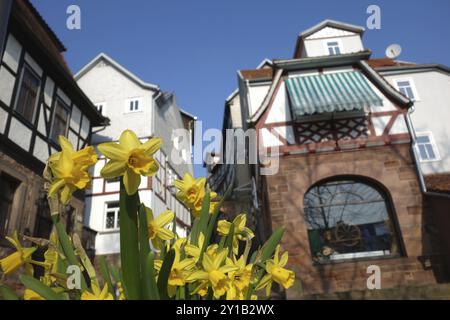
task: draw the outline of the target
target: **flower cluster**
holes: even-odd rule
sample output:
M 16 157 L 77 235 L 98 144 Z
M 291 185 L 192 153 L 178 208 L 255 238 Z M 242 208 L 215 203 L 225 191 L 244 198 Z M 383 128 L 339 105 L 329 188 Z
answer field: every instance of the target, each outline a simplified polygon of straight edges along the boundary
M 29 300 L 64 299 L 98 300 L 149 299 L 226 299 L 233 300 L 256 299 L 258 290 L 264 290 L 269 297 L 273 281 L 286 289 L 293 285 L 295 278 L 294 272 L 285 268 L 289 254 L 285 252 L 280 256 L 280 246 L 283 230 L 279 228 L 258 251 L 251 252 L 254 234 L 247 224 L 246 214 L 240 214 L 230 221 L 218 219 L 223 198 L 218 201 L 218 195 L 208 189 L 205 178 L 196 179 L 188 174 L 174 184 L 178 190 L 177 197 L 191 210 L 193 221 L 189 236 L 182 238 L 177 235 L 175 213 L 167 211 L 154 215 L 153 211 L 140 203 L 138 191 L 142 176 L 152 176 L 158 171 L 158 165 L 153 156 L 161 146 L 161 138 L 152 138 L 143 144 L 131 130 L 122 133 L 118 143 L 109 142 L 99 145 L 98 150 L 110 160 L 101 171 L 101 175 L 107 179 L 121 177 L 120 207 L 121 269 L 106 263 L 103 257 L 98 257 L 102 281 L 98 277 L 92 264 L 85 252 L 78 235 L 68 236 L 59 215 L 52 215 L 55 231 L 48 240 L 25 237 L 34 246 L 27 248 L 23 247 L 16 232 L 11 238 L 7 237 L 15 249 L 12 254 L 0 260 L 0 267 L 6 277 L 25 266 L 25 273 L 20 278 L 26 289 L 22 298 Z M 66 138 L 59 138 L 62 151 L 51 156 L 47 164 L 51 174 L 48 193 L 49 199 L 59 199 L 60 203 L 68 204 L 74 190 L 87 188 L 92 180 L 87 170 L 98 161 L 95 151 L 91 146 L 76 152 Z M 72 287 L 66 270 L 75 265 L 90 278 L 81 277 L 79 287 Z M 44 261 L 35 261 L 30 257 L 38 247 L 46 248 Z M 16 298 L 15 294 L 0 282 L 0 297 Z M 33 264 L 44 268 L 44 275 L 38 279 L 33 277 Z M 211 240 L 217 237 L 221 239 L 216 243 Z

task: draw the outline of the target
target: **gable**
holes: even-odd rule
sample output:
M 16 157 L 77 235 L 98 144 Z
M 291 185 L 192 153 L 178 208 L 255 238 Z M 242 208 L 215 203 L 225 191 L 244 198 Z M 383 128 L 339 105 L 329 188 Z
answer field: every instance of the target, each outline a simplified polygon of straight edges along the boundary
M 348 36 L 356 35 L 356 33 L 341 29 L 327 26 L 305 38 L 305 40 L 309 40 L 327 38 L 337 37 Z

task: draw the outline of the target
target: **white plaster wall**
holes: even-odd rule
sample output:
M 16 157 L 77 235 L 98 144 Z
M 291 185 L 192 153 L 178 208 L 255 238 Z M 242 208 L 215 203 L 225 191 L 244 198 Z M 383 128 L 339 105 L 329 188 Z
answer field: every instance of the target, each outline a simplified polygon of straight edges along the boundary
M 9 33 L 8 37 L 3 57 L 3 61 L 14 71 L 17 72 L 18 66 L 19 61 L 22 48 L 22 45 L 18 42 L 16 38 L 10 34 Z
M 266 123 L 273 123 L 291 121 L 291 116 L 289 103 L 287 90 L 284 81 L 280 86 L 280 87 L 275 98 L 271 109 L 266 119 Z
M 270 84 L 263 84 L 265 85 L 257 84 L 251 84 L 249 88 L 250 108 L 250 116 L 253 116 L 260 107 L 270 88 Z
M 393 75 L 384 75 L 387 80 L 395 87 L 395 79 L 411 78 L 413 81 L 419 96 L 420 100 L 414 102 L 415 110 L 411 116 L 412 121 L 416 132 L 432 131 L 441 160 L 437 161 L 422 163 L 421 166 L 424 174 L 443 173 L 450 172 L 450 127 L 449 123 L 450 115 L 450 76 L 440 71 L 426 71 L 428 72 L 405 73 Z
M 14 75 L 7 70 L 7 69 L 3 67 L 4 66 L 0 67 L 0 100 L 7 105 L 10 106 L 14 87 L 15 79 Z
M 97 134 L 93 135 L 93 142 L 94 144 L 108 140 L 118 140 L 122 131 L 128 129 L 132 129 L 140 137 L 148 137 L 153 133 L 151 116 L 153 105 L 153 91 L 143 88 L 110 65 L 105 63 L 99 63 L 91 70 L 82 76 L 77 82 L 94 104 L 100 102 L 106 102 L 107 106 L 105 115 L 110 119 L 112 124 Z M 125 104 L 127 99 L 143 97 L 143 105 L 142 111 L 133 113 L 125 113 Z
M 356 35 L 342 37 L 330 38 L 322 39 L 324 38 L 305 40 L 304 45 L 307 57 L 327 56 L 329 53 L 325 42 L 332 41 L 338 39 L 341 43 L 341 54 L 352 53 L 363 51 L 364 49 L 361 39 L 359 35 L 355 34 Z

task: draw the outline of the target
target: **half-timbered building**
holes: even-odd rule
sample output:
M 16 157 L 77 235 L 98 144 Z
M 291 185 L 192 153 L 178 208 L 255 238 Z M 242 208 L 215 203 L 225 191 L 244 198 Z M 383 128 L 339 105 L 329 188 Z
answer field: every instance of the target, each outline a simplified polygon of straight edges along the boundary
M 414 102 L 400 92 L 369 65 L 371 51 L 364 48 L 362 41 L 363 27 L 327 20 L 299 35 L 293 59 L 275 60 L 259 69 L 238 71 L 239 94 L 243 129 L 256 129 L 260 154 L 266 155 L 259 165 L 247 166 L 257 190 L 253 192 L 253 217 L 262 240 L 275 228 L 281 226 L 285 228 L 283 247 L 289 251 L 292 267 L 296 269 L 298 280 L 296 289 L 288 291 L 289 298 L 307 295 L 367 289 L 368 271 L 372 265 L 379 269 L 383 288 L 438 283 L 447 279 L 445 260 L 447 254 L 435 233 L 430 232 L 437 226 L 423 200 L 413 149 L 414 135 L 408 111 Z
M 6 41 L 0 67 L 0 245 L 4 244 L 4 236 L 11 234 L 15 229 L 21 234 L 39 237 L 48 237 L 52 227 L 46 200 L 47 196 L 43 188 L 42 173 L 49 155 L 59 150 L 58 135 L 64 135 L 71 141 L 75 148 L 82 148 L 90 143 L 92 127 L 107 125 L 107 119 L 101 115 L 76 83 L 62 55 L 66 49 L 29 1 L 25 0 L 18 0 L 13 2 L 9 19 Z M 83 228 L 84 194 L 77 192 L 63 214 L 70 232 L 81 232 Z

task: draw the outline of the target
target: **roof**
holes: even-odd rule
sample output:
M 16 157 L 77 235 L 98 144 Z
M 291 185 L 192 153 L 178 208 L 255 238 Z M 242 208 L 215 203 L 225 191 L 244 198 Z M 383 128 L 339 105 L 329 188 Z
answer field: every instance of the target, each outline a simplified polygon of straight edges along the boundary
M 364 57 L 370 57 L 370 49 L 363 52 L 341 55 L 321 57 L 315 57 L 299 59 L 283 60 L 274 60 L 274 66 L 276 70 L 271 86 L 259 109 L 256 112 L 248 121 L 250 123 L 256 123 L 267 109 L 279 83 L 282 79 L 282 75 L 285 70 L 291 70 L 310 69 L 323 67 L 342 66 L 352 64 L 356 64 L 370 80 L 377 84 L 382 92 L 390 97 L 400 105 L 408 107 L 412 105 L 411 101 L 400 93 L 387 82 L 380 74 L 370 67 Z
M 273 77 L 273 69 L 271 68 L 265 68 L 261 69 L 241 70 L 240 73 L 245 80 L 271 80 Z
M 28 7 L 28 8 L 38 21 L 45 30 L 46 32 L 60 52 L 64 52 L 67 50 L 63 43 L 49 26 L 45 20 L 36 9 L 29 0 L 19 0 L 18 3 L 22 2 L 24 6 Z
M 373 68 L 387 67 L 402 66 L 406 66 L 417 65 L 414 63 L 401 61 L 395 60 L 388 58 L 374 58 L 368 60 L 368 64 Z
M 197 120 L 198 118 L 198 117 L 188 112 L 181 108 L 179 108 L 180 112 L 182 115 L 192 119 L 193 120 Z
M 439 193 L 446 193 L 450 194 L 450 173 L 444 173 L 442 174 L 436 174 L 428 175 L 424 176 L 425 182 L 427 189 L 427 191 Z
M 117 70 L 125 76 L 143 88 L 155 91 L 160 91 L 160 87 L 157 85 L 145 82 L 132 73 L 117 62 L 106 54 L 104 53 L 100 53 L 79 71 L 75 75 L 75 79 L 78 80 L 82 77 L 94 67 L 101 61 L 105 61 L 111 65 Z
M 363 27 L 337 21 L 336 20 L 326 19 L 312 27 L 302 32 L 297 36 L 300 38 L 304 38 L 324 28 L 325 27 L 331 27 L 348 31 L 356 33 L 362 33 L 366 30 Z
M 433 63 L 428 64 L 424 64 L 402 63 L 402 64 L 391 66 L 384 66 L 376 67 L 375 69 L 379 72 L 384 73 L 388 72 L 405 71 L 420 71 L 437 70 L 442 71 L 446 73 L 450 73 L 450 67 L 449 67 L 445 65 Z
M 24 44 L 28 50 L 41 66 L 45 67 L 46 72 L 58 85 L 61 89 L 69 95 L 71 99 L 90 119 L 93 126 L 98 126 L 107 124 L 108 119 L 102 116 L 77 84 L 62 54 L 65 48 L 41 16 L 28 0 L 18 0 L 13 2 L 8 28 L 20 42 Z
M 327 19 L 308 29 L 302 32 L 297 36 L 297 40 L 294 52 L 294 58 L 299 58 L 301 53 L 301 45 L 305 38 L 318 31 L 326 27 L 331 27 L 344 30 L 351 32 L 358 33 L 362 35 L 365 30 L 363 27 L 346 23 L 340 22 L 335 20 Z

